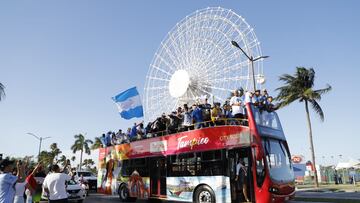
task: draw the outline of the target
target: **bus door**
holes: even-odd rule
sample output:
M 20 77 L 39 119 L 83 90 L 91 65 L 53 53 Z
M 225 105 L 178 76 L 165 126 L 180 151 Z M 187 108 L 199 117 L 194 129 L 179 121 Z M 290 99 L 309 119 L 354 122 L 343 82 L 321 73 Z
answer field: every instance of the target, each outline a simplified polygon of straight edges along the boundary
M 164 157 L 153 157 L 149 159 L 150 173 L 150 185 L 151 195 L 154 196 L 165 196 L 166 194 L 166 158 Z
M 231 196 L 232 202 L 246 202 L 246 198 L 247 199 L 252 202 L 255 202 L 254 199 L 252 175 L 251 173 L 252 169 L 251 149 L 250 147 L 240 148 L 233 149 L 228 151 L 228 163 L 231 191 Z M 241 164 L 245 166 L 240 172 L 237 178 L 237 166 L 240 160 Z

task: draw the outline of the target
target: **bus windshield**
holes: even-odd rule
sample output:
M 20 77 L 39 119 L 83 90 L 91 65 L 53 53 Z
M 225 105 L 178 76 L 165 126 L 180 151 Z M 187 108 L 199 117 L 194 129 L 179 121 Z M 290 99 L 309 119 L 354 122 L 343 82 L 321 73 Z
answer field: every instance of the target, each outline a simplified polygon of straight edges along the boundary
M 280 182 L 289 182 L 294 180 L 294 178 L 293 167 L 291 163 L 288 149 L 284 146 L 284 141 L 272 139 L 265 139 L 264 141 L 263 139 L 263 144 L 265 151 L 266 159 L 268 163 L 268 167 L 270 174 L 270 176 L 273 181 Z
M 252 108 L 256 124 L 259 126 L 271 128 L 277 130 L 282 130 L 278 116 L 276 112 L 272 111 L 268 111 L 260 109 L 256 107 L 254 107 Z

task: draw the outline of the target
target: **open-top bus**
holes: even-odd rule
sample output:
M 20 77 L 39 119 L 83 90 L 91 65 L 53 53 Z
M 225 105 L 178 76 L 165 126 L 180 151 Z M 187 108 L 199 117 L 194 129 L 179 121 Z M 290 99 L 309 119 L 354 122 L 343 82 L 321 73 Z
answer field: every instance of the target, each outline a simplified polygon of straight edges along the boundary
M 239 125 L 229 121 L 228 124 L 181 132 L 164 136 L 155 137 L 100 149 L 99 157 L 98 190 L 108 194 L 118 194 L 122 201 L 129 201 L 137 199 L 147 199 L 151 198 L 180 201 L 193 202 L 235 202 L 244 201 L 243 192 L 238 190 L 235 182 L 237 160 L 242 159 L 245 163 L 247 174 L 245 181 L 247 189 L 247 195 L 250 201 L 263 203 L 270 202 L 283 202 L 294 196 L 295 192 L 294 177 L 289 149 L 279 120 L 276 112 L 269 112 L 258 109 L 251 104 L 247 104 L 246 120 Z

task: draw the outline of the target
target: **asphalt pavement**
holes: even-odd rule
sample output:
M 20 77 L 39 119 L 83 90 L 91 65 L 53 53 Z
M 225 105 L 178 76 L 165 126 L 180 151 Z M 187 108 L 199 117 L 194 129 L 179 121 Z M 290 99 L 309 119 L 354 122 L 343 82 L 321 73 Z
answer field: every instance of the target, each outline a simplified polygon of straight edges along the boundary
M 117 196 L 110 196 L 108 195 L 96 194 L 93 193 L 88 196 L 84 202 L 85 203 L 106 203 L 120 203 L 119 197 Z M 286 203 L 305 203 L 305 202 L 297 201 L 289 201 Z M 137 203 L 143 203 L 148 202 L 143 200 L 138 200 Z M 170 203 L 174 203 L 176 202 L 170 201 L 164 201 L 163 202 Z M 306 202 L 307 203 L 315 203 L 316 202 Z M 317 201 L 316 203 L 319 203 Z M 161 202 L 160 200 L 159 202 Z

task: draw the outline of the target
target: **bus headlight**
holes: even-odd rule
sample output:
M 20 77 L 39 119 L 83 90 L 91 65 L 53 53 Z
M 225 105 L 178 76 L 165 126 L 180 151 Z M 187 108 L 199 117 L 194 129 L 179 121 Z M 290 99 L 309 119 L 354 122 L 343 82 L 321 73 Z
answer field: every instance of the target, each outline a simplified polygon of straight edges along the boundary
M 269 190 L 270 193 L 275 193 L 276 195 L 279 191 L 279 189 L 274 187 L 270 187 Z

